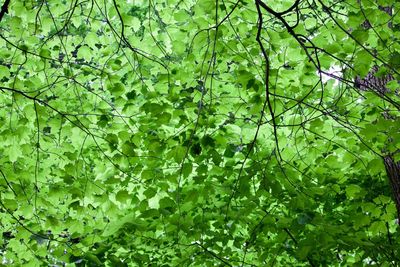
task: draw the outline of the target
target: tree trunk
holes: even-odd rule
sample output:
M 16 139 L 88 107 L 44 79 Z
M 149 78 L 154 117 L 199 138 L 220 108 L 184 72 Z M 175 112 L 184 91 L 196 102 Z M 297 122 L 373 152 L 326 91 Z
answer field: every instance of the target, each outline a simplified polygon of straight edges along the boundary
M 393 157 L 394 156 L 390 154 L 383 157 L 385 167 L 391 188 L 397 211 L 397 223 L 400 224 L 400 161 L 396 162 Z M 366 77 L 362 78 L 358 76 L 355 79 L 355 86 L 361 90 L 365 91 L 370 90 L 376 91 L 378 94 L 383 95 L 389 91 L 386 87 L 386 83 L 387 83 L 395 78 L 389 73 L 382 77 L 376 77 L 375 74 L 378 70 L 378 66 L 374 66 L 371 70 Z M 379 6 L 379 9 L 391 16 L 392 16 L 392 6 Z M 367 19 L 362 25 L 366 30 L 370 29 L 372 26 Z M 390 29 L 392 26 L 391 21 L 388 25 Z
M 400 219 L 400 162 L 395 162 L 393 158 L 390 156 L 385 156 L 384 158 L 384 162 L 387 174 L 389 179 L 393 194 L 393 198 L 394 198 L 397 210 L 397 217 L 399 221 Z

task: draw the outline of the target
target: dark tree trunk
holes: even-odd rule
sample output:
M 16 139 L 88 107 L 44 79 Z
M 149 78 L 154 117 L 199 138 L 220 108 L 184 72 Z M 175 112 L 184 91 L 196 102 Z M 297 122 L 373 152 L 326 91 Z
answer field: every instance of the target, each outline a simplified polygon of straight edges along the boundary
M 378 70 L 378 66 L 374 66 L 371 70 L 366 77 L 362 78 L 358 76 L 355 79 L 355 87 L 356 87 L 363 91 L 372 90 L 376 92 L 380 95 L 383 95 L 389 91 L 386 87 L 386 85 L 389 81 L 394 80 L 394 76 L 389 73 L 386 75 L 379 77 L 374 76 Z M 396 162 L 393 157 L 394 156 L 390 154 L 383 157 L 383 158 L 386 171 L 392 191 L 397 211 L 398 224 L 400 224 L 400 161 Z M 391 6 L 379 6 L 379 9 L 384 12 L 391 16 L 393 14 Z M 369 30 L 372 26 L 367 19 L 362 25 L 364 29 Z M 388 25 L 390 29 L 392 26 L 391 21 Z
M 386 172 L 388 176 L 392 190 L 397 210 L 397 217 L 400 221 L 400 162 L 395 162 L 392 156 L 385 156 L 384 158 L 384 162 L 386 170 Z

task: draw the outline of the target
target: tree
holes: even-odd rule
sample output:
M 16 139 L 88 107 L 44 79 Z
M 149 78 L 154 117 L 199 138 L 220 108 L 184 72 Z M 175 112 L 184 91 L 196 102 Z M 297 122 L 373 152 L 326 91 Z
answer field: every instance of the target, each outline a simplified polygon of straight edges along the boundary
M 0 246 L 4 265 L 131 266 L 253 266 L 396 265 L 399 261 L 399 187 L 399 75 L 400 4 L 393 0 L 373 2 L 365 0 L 336 1 L 324 0 L 260 1 L 126 1 L 37 1 L 4 1 L 0 13 L 0 142 L 0 227 L 3 237 Z M 390 7 L 390 13 L 378 6 Z

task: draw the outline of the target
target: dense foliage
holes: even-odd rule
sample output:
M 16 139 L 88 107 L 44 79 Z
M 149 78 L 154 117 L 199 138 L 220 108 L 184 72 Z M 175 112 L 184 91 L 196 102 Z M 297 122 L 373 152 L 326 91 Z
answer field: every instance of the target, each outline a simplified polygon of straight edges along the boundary
M 389 155 L 399 161 L 400 134 L 399 130 L 400 4 L 397 0 L 335 0 L 229 1 L 73 0 L 12 0 L 3 2 L 0 29 L 0 220 L 2 265 L 15 266 L 259 266 L 396 265 L 400 260 L 400 232 L 396 223 L 397 211 L 382 157 Z M 353 83 L 368 75 L 387 78 L 383 86 L 367 86 Z M 391 7 L 390 13 L 381 7 Z

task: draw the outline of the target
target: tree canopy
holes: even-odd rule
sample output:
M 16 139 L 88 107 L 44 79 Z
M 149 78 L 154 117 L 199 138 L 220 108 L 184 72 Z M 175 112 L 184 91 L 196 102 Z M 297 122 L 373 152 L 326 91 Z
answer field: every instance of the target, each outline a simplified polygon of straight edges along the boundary
M 360 266 L 368 265 L 394 266 L 400 262 L 400 235 L 398 223 L 400 208 L 400 106 L 399 95 L 400 65 L 400 3 L 395 0 L 282 0 L 278 1 L 176 0 L 104 0 L 4 0 L 0 14 L 0 220 L 2 265 L 21 266 Z

